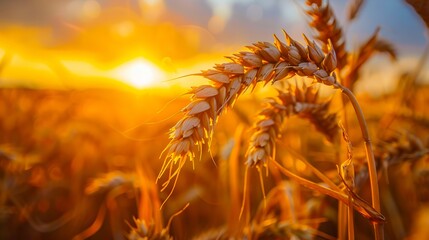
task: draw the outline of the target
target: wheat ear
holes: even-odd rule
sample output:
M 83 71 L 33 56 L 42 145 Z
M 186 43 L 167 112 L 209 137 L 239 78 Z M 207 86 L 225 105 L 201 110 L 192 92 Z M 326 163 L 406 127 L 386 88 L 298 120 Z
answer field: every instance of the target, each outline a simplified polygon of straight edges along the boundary
M 426 26 L 429 30 L 429 2 L 426 0 L 406 0 L 407 3 L 413 7 L 416 12 L 421 18 L 426 25 Z
M 352 0 L 347 10 L 347 20 L 350 22 L 357 18 L 357 17 L 365 2 L 365 0 Z
M 341 70 L 345 66 L 347 65 L 347 58 L 348 54 L 345 47 L 346 43 L 342 29 L 338 23 L 335 15 L 327 0 L 324 4 L 324 0 L 307 0 L 306 3 L 309 7 L 309 8 L 306 12 L 312 19 L 309 25 L 318 32 L 315 37 L 327 46 L 330 40 L 337 55 L 338 63 L 337 67 Z M 323 49 L 326 51 L 328 49 Z
M 382 166 L 386 168 L 389 166 L 400 163 L 406 161 L 416 161 L 429 153 L 429 149 L 426 148 L 422 140 L 414 134 L 405 132 L 401 132 L 395 134 L 387 139 L 379 143 L 379 151 L 378 158 L 380 159 Z
M 237 98 L 252 85 L 262 82 L 273 82 L 296 75 L 304 76 L 313 78 L 317 81 L 338 88 L 334 71 L 337 63 L 335 51 L 331 48 L 326 56 L 318 45 L 304 36 L 307 43 L 306 48 L 285 33 L 286 43 L 282 42 L 275 36 L 275 43 L 259 42 L 248 47 L 249 51 L 242 51 L 229 58 L 231 62 L 216 65 L 210 70 L 202 71 L 199 75 L 210 80 L 210 84 L 192 88 L 191 92 L 191 103 L 182 109 L 184 116 L 170 131 L 170 142 L 163 153 L 166 157 L 159 174 L 158 179 L 168 170 L 168 179 L 163 185 L 163 190 L 167 187 L 172 179 L 176 179 L 188 158 L 192 163 L 197 153 L 202 151 L 202 145 L 211 141 L 211 137 L 219 115 L 228 107 L 231 107 Z
M 353 90 L 355 84 L 359 77 L 359 73 L 361 68 L 368 60 L 372 56 L 376 53 L 386 53 L 390 56 L 392 60 L 396 60 L 397 55 L 395 49 L 391 43 L 386 40 L 378 38 L 378 34 L 380 29 L 378 27 L 371 37 L 367 41 L 363 43 L 355 53 L 350 56 L 349 66 L 348 70 L 344 79 L 344 86 L 352 90 Z
M 309 86 L 303 85 L 302 87 L 289 85 L 288 89 L 284 91 L 279 90 L 279 94 L 277 98 L 271 98 L 267 99 L 266 106 L 258 115 L 259 120 L 256 121 L 252 129 L 253 134 L 251 138 L 249 147 L 246 154 L 247 158 L 246 164 L 249 166 L 261 165 L 265 165 L 267 161 L 273 157 L 275 146 L 275 142 L 278 138 L 280 134 L 280 130 L 286 118 L 292 115 L 297 115 L 303 118 L 309 119 L 316 129 L 326 136 L 328 140 L 333 141 L 338 135 L 337 115 L 328 113 L 330 101 L 320 101 L 318 97 L 318 90 L 313 86 Z

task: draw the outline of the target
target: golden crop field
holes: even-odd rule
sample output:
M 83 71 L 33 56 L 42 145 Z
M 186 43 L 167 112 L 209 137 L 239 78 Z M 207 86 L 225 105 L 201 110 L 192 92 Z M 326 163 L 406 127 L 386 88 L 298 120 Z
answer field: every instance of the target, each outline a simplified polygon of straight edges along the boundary
M 60 34 L 49 28 L 0 22 L 0 239 L 148 239 L 429 239 L 429 84 L 426 63 L 429 53 L 428 31 L 429 2 L 424 0 L 397 1 L 419 20 L 426 35 L 423 47 L 396 45 L 382 35 L 383 26 L 375 27 L 359 41 L 347 38 L 347 33 L 371 1 L 348 0 L 344 21 L 339 20 L 335 1 L 319 0 L 288 1 L 305 17 L 306 30 L 294 27 L 281 29 L 269 40 L 236 43 L 216 45 L 214 38 L 228 27 L 222 14 L 209 18 L 207 28 L 175 25 L 186 17 L 166 12 L 169 0 L 138 1 L 142 15 L 133 15 L 117 1 L 85 0 L 78 11 L 80 24 L 65 22 Z M 263 17 L 255 4 L 246 9 L 249 15 Z M 418 55 L 411 57 L 403 52 L 417 49 Z M 406 63 L 406 69 L 395 69 L 398 62 Z

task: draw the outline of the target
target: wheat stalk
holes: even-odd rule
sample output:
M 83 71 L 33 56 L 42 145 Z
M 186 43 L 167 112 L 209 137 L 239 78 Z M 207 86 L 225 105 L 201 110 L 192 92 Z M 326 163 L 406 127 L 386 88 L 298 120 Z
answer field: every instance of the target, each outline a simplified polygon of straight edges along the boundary
M 284 122 L 285 118 L 294 115 L 304 118 L 309 119 L 316 129 L 326 136 L 332 142 L 337 136 L 338 130 L 336 114 L 329 114 L 328 111 L 330 101 L 319 101 L 318 96 L 318 91 L 312 86 L 307 87 L 305 84 L 301 87 L 289 85 L 289 88 L 285 91 L 279 91 L 278 99 L 272 98 L 267 99 L 266 107 L 258 114 L 259 120 L 256 121 L 252 129 L 253 134 L 251 138 L 249 147 L 246 154 L 247 158 L 246 164 L 249 166 L 262 165 L 266 165 L 266 162 L 273 157 L 275 146 L 275 140 L 279 137 L 281 128 Z
M 326 44 L 328 42 L 332 42 L 332 46 L 337 54 L 338 60 L 338 69 L 342 70 L 347 64 L 348 53 L 345 49 L 345 42 L 341 27 L 338 25 L 334 14 L 328 3 L 324 5 L 322 0 L 307 0 L 306 3 L 312 8 L 306 12 L 312 19 L 310 26 L 318 31 L 318 39 Z M 377 211 L 381 210 L 379 195 L 379 191 L 376 166 L 372 145 L 367 126 L 362 110 L 352 91 L 350 90 L 357 78 L 358 71 L 360 67 L 367 59 L 363 59 L 356 58 L 359 60 L 366 60 L 361 63 L 352 65 L 348 75 L 345 74 L 344 85 L 338 84 L 338 86 L 350 101 L 355 111 L 355 113 L 359 123 L 364 141 L 370 178 L 372 201 L 372 205 Z M 384 233 L 382 227 L 374 222 L 375 239 L 384 239 Z
M 337 66 L 340 70 L 347 65 L 347 58 L 348 54 L 345 47 L 346 43 L 343 32 L 341 26 L 337 23 L 337 19 L 327 0 L 325 4 L 323 0 L 307 0 L 306 3 L 309 7 L 309 8 L 306 12 L 312 19 L 309 25 L 318 32 L 315 37 L 327 46 L 330 40 L 334 49 L 337 55 L 338 62 Z M 323 49 L 326 51 L 328 49 Z
M 428 166 L 423 165 L 418 168 L 415 169 L 413 174 L 415 186 L 419 186 L 416 189 L 418 200 L 423 203 L 427 204 L 429 201 L 429 170 Z

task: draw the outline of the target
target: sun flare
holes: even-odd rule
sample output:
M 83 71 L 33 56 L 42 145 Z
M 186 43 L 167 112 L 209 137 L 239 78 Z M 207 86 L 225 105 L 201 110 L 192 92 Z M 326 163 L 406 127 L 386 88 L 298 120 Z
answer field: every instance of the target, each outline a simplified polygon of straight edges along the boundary
M 159 83 L 163 78 L 164 75 L 161 69 L 154 64 L 142 58 L 138 58 L 125 63 L 121 65 L 114 70 L 116 77 L 120 80 L 134 87 L 138 88 L 142 88 Z

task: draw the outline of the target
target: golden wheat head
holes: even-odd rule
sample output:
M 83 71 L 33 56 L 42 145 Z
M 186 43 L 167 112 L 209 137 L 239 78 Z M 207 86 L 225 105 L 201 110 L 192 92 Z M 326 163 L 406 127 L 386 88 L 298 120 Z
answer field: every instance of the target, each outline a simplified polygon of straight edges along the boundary
M 316 38 L 327 46 L 330 40 L 337 55 L 338 61 L 338 68 L 341 69 L 347 65 L 347 59 L 346 42 L 344 36 L 343 31 L 341 27 L 338 23 L 337 19 L 328 1 L 318 0 L 307 0 L 306 3 L 309 7 L 306 12 L 311 18 L 310 26 L 317 31 L 317 35 L 314 37 Z
M 158 179 L 168 170 L 168 179 L 163 186 L 163 190 L 169 183 L 171 179 L 176 179 L 188 158 L 193 163 L 197 153 L 201 153 L 202 145 L 211 141 L 214 127 L 219 116 L 227 107 L 231 107 L 237 98 L 252 85 L 262 82 L 272 82 L 298 75 L 312 78 L 317 81 L 337 88 L 338 85 L 334 71 L 337 65 L 336 52 L 328 45 L 329 52 L 325 54 L 319 46 L 304 35 L 306 47 L 293 39 L 285 31 L 286 42 L 281 42 L 276 35 L 274 44 L 267 42 L 259 42 L 248 47 L 248 51 L 239 52 L 228 58 L 230 62 L 215 65 L 212 69 L 202 71 L 199 75 L 208 79 L 210 84 L 192 88 L 191 92 L 191 101 L 183 110 L 184 116 L 170 131 L 170 142 L 164 151 L 165 160 L 159 174 Z

